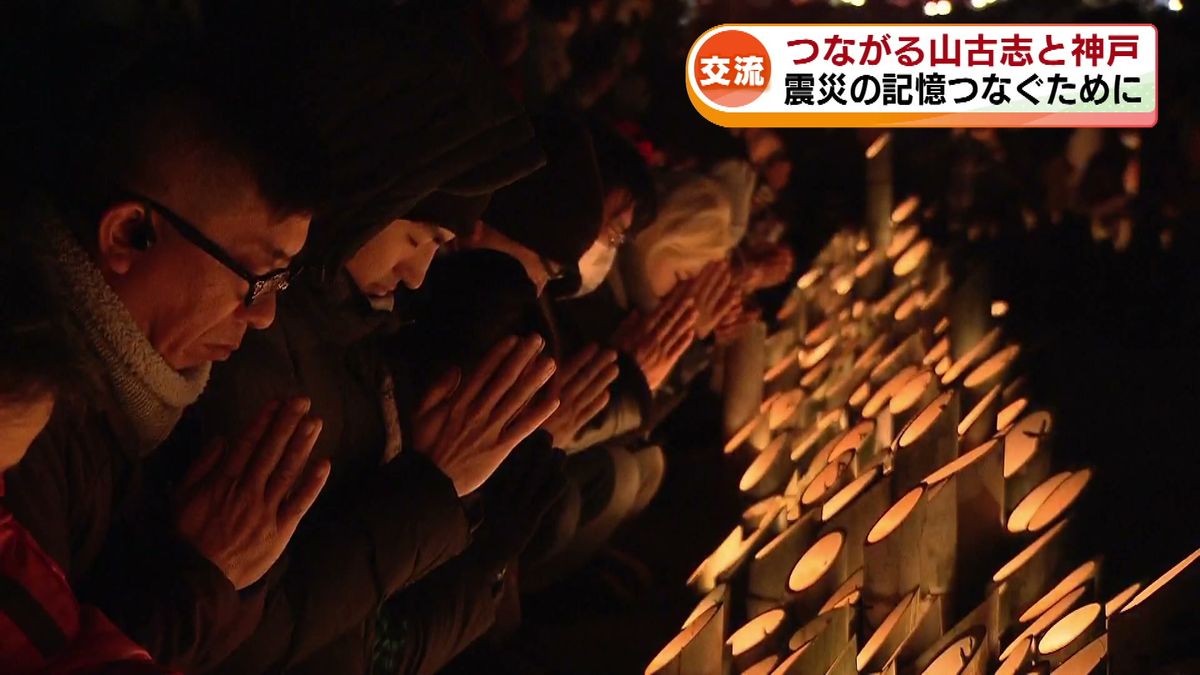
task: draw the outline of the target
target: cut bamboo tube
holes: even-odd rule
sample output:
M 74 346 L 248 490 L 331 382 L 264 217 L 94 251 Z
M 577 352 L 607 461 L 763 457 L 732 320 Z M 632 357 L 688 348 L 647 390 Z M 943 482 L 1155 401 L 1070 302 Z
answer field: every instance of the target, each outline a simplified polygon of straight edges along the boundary
M 877 136 L 865 151 L 866 177 L 866 207 L 864 219 L 871 243 L 878 249 L 885 250 L 891 242 L 893 233 L 893 225 L 891 217 L 895 202 L 893 190 L 893 139 L 890 131 L 884 131 Z
M 947 316 L 952 298 L 953 285 L 949 277 L 944 277 L 932 285 L 921 308 L 922 323 L 930 327 L 936 336 L 946 335 L 949 331 L 949 320 Z
M 1051 606 L 1032 621 L 1002 650 L 1000 655 L 1001 659 L 1006 659 L 1019 649 L 1021 644 L 1031 641 L 1035 642 L 1052 626 L 1082 603 L 1086 604 L 1088 597 L 1088 589 L 1081 585 L 1070 590 L 1061 597 Z
M 726 658 L 725 640 L 716 618 L 720 608 L 714 606 L 707 610 L 669 642 L 659 654 L 653 659 L 645 671 L 646 675 L 724 675 Z
M 863 582 L 863 569 L 859 568 L 849 576 L 838 589 L 834 591 L 824 605 L 818 610 L 818 617 L 843 608 L 850 608 L 858 603 Z
M 924 479 L 928 504 L 926 511 L 926 535 L 923 539 L 924 550 L 936 574 L 928 576 L 928 591 L 937 595 L 952 595 L 951 612 L 956 615 L 976 606 L 983 598 L 1003 540 L 1003 497 L 1002 454 L 999 441 L 993 439 L 967 452 Z M 945 580 L 945 586 L 932 585 L 939 580 Z
M 847 644 L 827 672 L 826 675 L 857 675 L 856 662 L 858 647 L 858 641 L 853 635 L 851 639 Z
M 885 478 L 881 467 L 876 465 L 848 484 L 824 503 L 821 508 L 822 532 L 841 530 L 847 534 L 846 561 L 849 569 L 859 569 L 863 563 L 863 549 L 867 534 L 891 504 L 891 485 Z
M 695 591 L 701 594 L 708 594 L 717 587 L 717 576 L 726 568 L 735 561 L 745 541 L 745 532 L 751 529 L 738 525 L 697 568 L 688 579 L 687 585 Z
M 871 306 L 871 314 L 876 317 L 891 317 L 899 304 L 910 291 L 914 284 L 913 281 L 905 280 L 897 283 L 894 286 L 886 295 Z
M 902 334 L 911 333 L 919 327 L 922 316 L 921 309 L 927 298 L 925 291 L 918 286 L 902 301 L 893 313 L 894 323 L 894 331 Z
M 798 388 L 793 390 L 781 393 L 771 404 L 767 409 L 768 419 L 768 427 L 772 432 L 782 429 L 789 429 L 795 426 L 796 413 L 800 406 L 805 401 L 806 395 L 802 389 Z
M 1048 662 L 1053 667 L 1059 666 L 1085 646 L 1104 633 L 1103 607 L 1098 603 L 1092 603 L 1074 610 L 1065 616 L 1048 629 L 1044 635 L 1037 641 L 1037 652 L 1041 660 Z
M 895 262 L 892 268 L 893 275 L 899 278 L 904 278 L 917 273 L 924 269 L 928 262 L 932 248 L 932 242 L 927 239 L 922 239 L 907 249 Z
M 1008 629 L 1024 611 L 1046 591 L 1051 579 L 1055 578 L 1063 561 L 1065 533 L 1069 520 L 1062 520 L 1041 535 L 1002 567 L 993 576 L 994 592 L 998 594 L 998 629 L 1002 632 Z
M 819 416 L 813 426 L 803 435 L 798 443 L 792 447 L 790 460 L 806 468 L 811 461 L 810 454 L 822 447 L 847 428 L 847 417 L 844 411 L 839 409 L 827 412 Z
M 890 260 L 895 260 L 915 242 L 920 234 L 919 229 L 916 225 L 911 225 L 897 230 L 892 241 L 885 250 L 886 257 Z
M 920 198 L 916 195 L 910 195 L 893 209 L 892 214 L 892 222 L 897 225 L 901 225 L 907 223 L 920 206 Z M 915 225 L 897 231 L 893 238 L 892 242 L 894 243 L 896 239 L 904 229 L 915 229 Z M 888 247 L 891 248 L 891 243 Z
M 990 597 L 961 618 L 954 626 L 947 630 L 922 653 L 911 660 L 911 668 L 906 668 L 907 672 L 920 672 L 926 668 L 951 644 L 960 637 L 982 627 L 988 655 L 995 655 L 999 647 L 995 629 L 995 603 Z
M 1009 428 L 1020 416 L 1028 406 L 1028 400 L 1024 398 L 1018 398 L 1003 407 L 996 416 L 996 432 L 1006 432 Z
M 986 667 L 989 661 L 986 638 L 986 629 L 982 626 L 977 626 L 961 636 L 953 643 L 945 648 L 940 654 L 928 667 L 921 671 L 922 675 L 987 675 Z
M 960 441 L 960 447 L 969 448 L 979 446 L 995 434 L 994 429 L 998 412 L 999 404 L 1000 386 L 996 385 L 980 399 L 963 418 L 960 422 L 957 429 Z
M 915 376 L 921 371 L 914 365 L 901 370 L 874 392 L 862 410 L 862 418 L 873 420 L 876 425 L 876 432 L 878 441 L 881 445 L 890 446 L 899 428 L 895 425 L 888 406 L 891 398 L 904 387 L 908 380 Z
M 1200 597 L 1200 549 L 1197 549 L 1141 591 L 1109 620 L 1109 667 L 1112 674 L 1154 672 L 1154 668 L 1165 666 L 1186 656 L 1194 656 L 1196 644 L 1200 643 L 1200 627 L 1196 598 Z
M 829 614 L 818 616 L 793 634 L 788 643 L 789 656 L 776 672 L 791 675 L 801 675 L 805 673 L 826 673 L 852 638 L 849 607 Z
M 715 619 L 720 622 L 722 627 L 721 631 L 724 635 L 727 631 L 728 612 L 726 610 L 730 596 L 730 590 L 727 585 L 721 584 L 704 596 L 685 620 L 681 626 L 681 630 L 685 630 L 695 621 L 703 616 L 710 608 L 717 607 L 722 612 Z
M 894 467 L 893 488 L 898 494 L 902 494 L 918 484 L 926 477 L 951 461 L 957 456 L 959 411 L 957 392 L 952 390 L 944 392 L 927 405 L 899 434 L 894 455 Z
M 1093 472 L 1089 469 L 1083 469 L 1073 473 L 1070 477 L 1055 489 L 1039 507 L 1028 524 L 1028 531 L 1035 533 L 1043 531 L 1046 527 L 1055 522 L 1078 502 L 1084 490 L 1090 481 Z
M 825 362 L 838 343 L 838 337 L 835 333 L 814 347 L 802 349 L 798 357 L 798 362 L 801 370 L 807 374 L 819 365 Z
M 941 622 L 929 620 L 940 611 L 932 609 L 934 601 L 931 597 L 921 593 L 917 588 L 903 597 L 872 634 L 856 658 L 856 664 L 860 672 L 874 672 L 882 669 L 896 657 L 908 642 L 925 643 L 912 645 L 917 650 L 928 647 L 937 637 Z
M 1018 619 L 1019 623 L 1026 624 L 1031 623 L 1073 590 L 1084 586 L 1088 584 L 1093 587 L 1099 571 L 1099 559 L 1094 559 L 1086 562 L 1076 568 L 1031 606 L 1022 613 Z
M 963 382 L 964 389 L 973 402 L 978 400 L 985 393 L 993 387 L 1003 385 L 1010 370 L 1020 353 L 1020 345 L 1014 344 L 997 351 L 969 372 Z
M 870 380 L 873 385 L 880 385 L 893 378 L 895 374 L 908 367 L 920 364 L 925 354 L 924 344 L 920 332 L 914 332 L 896 346 L 892 351 L 888 352 L 870 374 Z
M 949 337 L 943 337 L 935 343 L 925 355 L 922 359 L 921 365 L 928 368 L 932 368 L 936 363 L 949 353 Z
M 849 454 L 843 454 L 836 458 L 829 460 L 822 470 L 815 474 L 802 493 L 800 506 L 802 511 L 818 510 L 821 505 L 845 486 L 850 483 L 853 477 L 853 452 Z
M 959 283 L 952 296 L 949 309 L 951 344 L 951 356 L 956 361 L 960 361 L 982 341 L 989 322 L 988 313 L 990 298 L 988 274 L 985 269 L 977 269 Z
M 1071 658 L 1053 671 L 1051 675 L 1100 675 L 1106 672 L 1105 661 L 1108 645 L 1108 637 L 1106 633 L 1097 638 L 1074 654 Z
M 770 675 L 775 669 L 780 659 L 779 655 L 770 655 L 765 658 L 746 670 L 742 671 L 742 675 Z
M 1027 415 L 1017 422 L 1004 436 L 1005 509 L 1007 515 L 1037 486 L 1050 476 L 1050 459 L 1049 436 L 1052 425 L 1052 416 L 1047 412 L 1041 411 Z
M 1126 606 L 1141 589 L 1143 585 L 1139 582 L 1135 582 L 1112 597 L 1105 605 L 1105 610 L 1106 618 L 1110 618 Z
M 794 467 L 790 459 L 790 453 L 787 443 L 789 438 L 785 433 L 776 437 L 752 462 L 743 474 L 739 482 L 739 490 L 747 496 L 756 499 L 761 499 L 771 494 L 779 492 L 785 485 Z
M 891 415 L 896 428 L 901 428 L 938 395 L 940 389 L 934 373 L 930 370 L 921 370 L 916 374 L 907 380 L 902 388 L 892 396 L 888 403 L 888 411 Z
M 975 346 L 961 356 L 955 356 L 953 337 L 951 341 L 951 354 L 952 364 L 942 377 L 942 386 L 956 385 L 972 366 L 992 353 L 1000 339 L 1001 332 L 999 327 L 993 329 L 983 336 Z
M 905 495 L 886 511 L 868 533 L 864 548 L 864 577 L 862 591 L 863 616 L 867 627 L 873 629 L 881 625 L 886 616 L 905 596 L 921 584 L 921 557 L 912 553 L 919 550 L 923 524 L 922 501 L 923 487 L 918 486 Z
M 769 388 L 782 389 L 796 386 L 799 382 L 800 374 L 799 358 L 803 348 L 796 347 L 772 364 L 765 372 L 763 378 L 765 386 Z
M 1028 668 L 1034 665 L 1035 661 L 1034 648 L 1034 639 L 1026 638 L 1018 643 L 1014 643 L 1014 647 L 1007 658 L 1002 659 L 995 675 L 1022 675 L 1028 672 Z
M 829 596 L 847 577 L 845 554 L 845 534 L 835 530 L 823 536 L 814 543 L 794 565 L 787 581 L 787 589 L 791 599 L 790 604 L 801 618 L 815 616 L 817 611 Z
M 886 260 L 883 251 L 877 249 L 866 254 L 855 269 L 855 280 L 854 293 L 855 297 L 870 300 L 876 298 L 882 293 L 887 272 Z
M 1002 403 L 1009 404 L 1025 396 L 1028 381 L 1026 375 L 1021 375 L 1016 377 L 1009 383 L 1004 388 L 1002 392 Z
M 1058 488 L 1068 481 L 1073 475 L 1071 471 L 1063 471 L 1048 478 L 1032 490 L 1016 505 L 1007 521 L 1008 532 L 1019 533 L 1028 531 L 1030 523 L 1040 508 Z
M 749 444 L 755 449 L 760 450 L 766 447 L 766 443 L 758 444 L 762 437 L 762 432 L 767 431 L 768 421 L 768 416 L 765 412 L 761 412 L 746 422 L 743 426 L 730 436 L 724 447 L 724 454 L 730 455 Z
M 944 316 L 935 324 L 934 331 L 934 335 L 938 337 L 944 336 L 948 336 L 950 325 L 949 318 Z
M 723 428 L 727 436 L 732 435 L 757 415 L 763 399 L 763 375 L 765 371 L 764 346 L 766 335 L 766 324 L 760 320 L 752 322 L 732 345 L 726 349 L 724 364 L 724 378 L 722 389 L 724 405 Z
M 819 522 L 815 513 L 808 514 L 789 526 L 755 553 L 749 565 L 747 592 L 753 599 L 774 602 L 777 606 L 789 598 L 787 584 L 792 571 L 796 564 L 811 547 L 815 539 Z
M 732 657 L 734 669 L 739 673 L 746 670 L 762 659 L 779 651 L 787 628 L 787 611 L 777 607 L 753 618 L 731 635 L 726 644 Z
M 753 504 L 743 512 L 741 521 L 744 528 L 748 531 L 760 526 L 769 529 L 773 536 L 783 530 L 786 526 L 786 521 L 783 514 L 792 498 L 782 495 L 771 495 Z M 769 520 L 764 520 L 769 516 L 773 518 Z
M 861 470 L 864 466 L 874 455 L 878 449 L 875 439 L 875 423 L 870 420 L 864 420 L 842 434 L 832 446 L 827 457 L 827 461 L 832 461 L 848 453 L 854 456 L 856 469 Z

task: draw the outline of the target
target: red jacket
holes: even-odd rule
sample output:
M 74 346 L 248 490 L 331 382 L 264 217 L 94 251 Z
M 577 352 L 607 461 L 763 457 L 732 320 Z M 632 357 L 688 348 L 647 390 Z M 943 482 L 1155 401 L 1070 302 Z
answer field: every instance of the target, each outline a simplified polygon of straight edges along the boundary
M 62 571 L 4 505 L 0 503 L 0 668 L 6 673 L 102 673 L 116 675 L 157 674 L 169 672 L 153 664 L 147 651 L 122 634 L 97 608 L 79 605 Z M 4 493 L 4 480 L 0 474 L 0 498 Z

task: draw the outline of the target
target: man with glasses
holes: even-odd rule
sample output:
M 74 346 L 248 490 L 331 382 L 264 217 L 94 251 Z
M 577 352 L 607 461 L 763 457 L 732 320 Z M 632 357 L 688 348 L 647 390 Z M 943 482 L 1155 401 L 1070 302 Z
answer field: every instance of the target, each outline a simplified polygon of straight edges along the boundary
M 265 124 L 245 96 L 233 94 L 233 80 L 195 52 L 178 55 L 159 48 L 151 59 L 132 67 L 89 109 L 84 138 L 72 147 L 71 170 L 53 177 L 48 198 L 20 221 L 44 235 L 44 263 L 70 309 L 69 325 L 61 327 L 85 350 L 89 380 L 80 384 L 79 405 L 60 405 L 22 463 L 8 475 L 6 502 L 63 570 L 83 601 L 97 606 L 159 662 L 190 673 L 222 659 L 245 638 L 261 614 L 260 580 L 274 563 L 329 476 L 328 463 L 307 461 L 322 424 L 310 415 L 307 399 L 270 402 L 239 436 L 211 442 L 177 485 L 168 482 L 158 449 L 206 386 L 212 362 L 227 359 L 250 329 L 265 329 L 274 319 L 276 294 L 288 285 L 291 262 L 307 240 L 312 185 L 305 183 L 303 144 L 291 142 L 276 115 Z

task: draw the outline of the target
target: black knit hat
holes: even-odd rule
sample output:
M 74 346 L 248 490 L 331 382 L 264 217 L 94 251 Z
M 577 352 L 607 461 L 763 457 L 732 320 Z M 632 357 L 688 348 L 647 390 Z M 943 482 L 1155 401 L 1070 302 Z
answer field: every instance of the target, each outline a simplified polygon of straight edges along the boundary
M 546 165 L 511 185 L 496 192 L 484 216 L 486 224 L 550 260 L 573 268 L 599 235 L 603 217 L 603 191 L 590 134 L 582 122 L 566 115 L 543 115 L 534 119 L 537 138 L 546 152 Z

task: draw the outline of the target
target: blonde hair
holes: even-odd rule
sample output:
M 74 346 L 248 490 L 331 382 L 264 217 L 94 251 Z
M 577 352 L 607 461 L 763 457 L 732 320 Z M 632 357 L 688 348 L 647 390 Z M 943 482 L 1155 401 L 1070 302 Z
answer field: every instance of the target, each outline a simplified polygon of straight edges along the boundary
M 724 257 L 736 244 L 732 227 L 732 209 L 731 202 L 725 189 L 713 179 L 697 176 L 685 182 L 670 192 L 660 207 L 656 218 L 635 240 L 634 244 L 649 267 L 664 254 L 672 254 L 684 259 L 712 260 Z
M 696 176 L 687 180 L 670 191 L 660 205 L 656 219 L 636 237 L 631 248 L 636 263 L 631 283 L 640 306 L 656 304 L 646 295 L 649 291 L 647 281 L 650 271 L 668 259 L 705 263 L 724 258 L 737 243 L 733 225 L 733 210 L 729 195 L 723 186 L 711 178 Z

